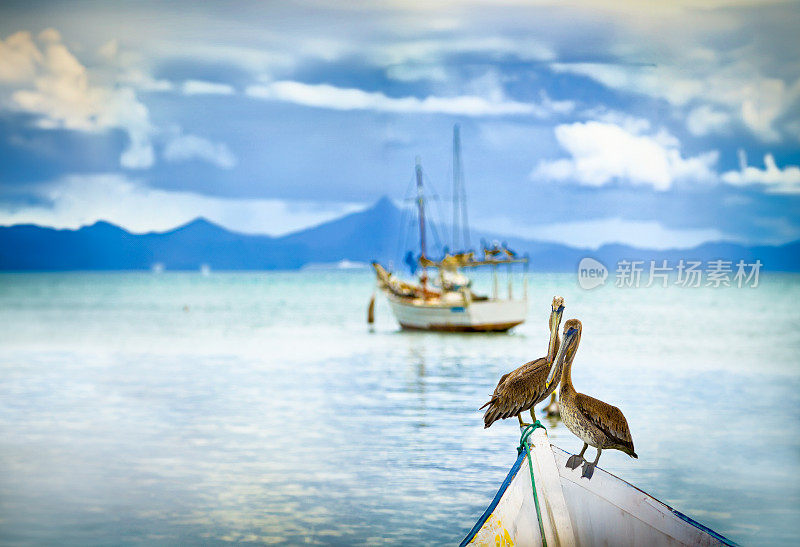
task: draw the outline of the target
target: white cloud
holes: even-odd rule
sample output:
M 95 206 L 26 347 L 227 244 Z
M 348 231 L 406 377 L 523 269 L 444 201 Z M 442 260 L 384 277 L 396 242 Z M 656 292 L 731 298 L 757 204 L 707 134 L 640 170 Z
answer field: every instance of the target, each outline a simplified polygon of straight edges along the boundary
M 674 137 L 664 132 L 653 135 L 637 134 L 613 123 L 589 122 L 558 125 L 555 130 L 556 139 L 571 157 L 567 159 L 541 161 L 531 174 L 532 179 L 565 180 L 589 186 L 602 186 L 616 181 L 639 185 L 651 186 L 658 190 L 667 190 L 676 180 L 707 181 L 715 179 L 713 168 L 718 158 L 718 153 L 711 152 L 686 159 L 681 155 L 678 142 Z
M 118 81 L 122 84 L 130 86 L 143 91 L 154 92 L 170 91 L 174 89 L 172 82 L 163 79 L 159 80 L 154 79 L 151 75 L 137 68 L 132 68 L 120 76 Z
M 224 143 L 214 143 L 204 138 L 193 135 L 177 135 L 166 143 L 164 151 L 164 157 L 167 161 L 174 162 L 188 161 L 194 159 L 202 160 L 225 169 L 230 169 L 236 166 L 237 162 L 235 157 Z
M 655 221 L 628 220 L 617 217 L 612 217 L 581 221 L 557 223 L 524 227 L 512 222 L 507 217 L 500 217 L 487 224 L 487 228 L 495 232 L 515 233 L 520 236 L 537 240 L 559 243 L 575 247 L 583 247 L 595 249 L 605 244 L 619 243 L 641 248 L 659 249 L 690 248 L 709 241 L 732 240 L 733 238 L 714 228 L 696 229 L 669 229 Z
M 255 98 L 282 101 L 313 107 L 340 110 L 366 110 L 405 113 L 435 113 L 472 116 L 529 115 L 543 118 L 554 112 L 564 112 L 572 109 L 572 103 L 564 101 L 552 101 L 544 97 L 541 103 L 525 103 L 500 98 L 488 99 L 479 96 L 471 95 L 452 97 L 442 97 L 430 96 L 423 99 L 409 96 L 397 98 L 391 97 L 379 92 L 369 92 L 354 88 L 342 88 L 324 84 L 312 85 L 294 81 L 277 81 L 266 84 L 247 87 L 246 94 Z
M 62 128 L 87 131 L 97 131 L 115 127 L 126 130 L 130 141 L 128 149 L 123 152 L 120 162 L 123 167 L 138 169 L 151 167 L 154 159 L 151 137 L 155 130 L 150 122 L 148 110 L 136 97 L 132 89 L 92 85 L 87 70 L 61 41 L 60 34 L 53 29 L 48 29 L 39 34 L 40 49 L 28 32 L 18 32 L 0 43 L 0 83 L 11 84 L 12 90 L 6 100 L 12 108 L 40 115 L 38 125 L 43 128 Z
M 276 70 L 286 70 L 294 67 L 297 62 L 297 49 L 301 45 L 296 41 L 283 40 L 283 45 L 291 43 L 290 52 L 282 52 L 276 47 L 248 47 L 230 44 L 224 42 L 231 37 L 227 32 L 224 36 L 213 42 L 201 40 L 171 41 L 159 41 L 159 50 L 163 48 L 175 52 L 176 57 L 195 59 L 201 59 L 205 62 L 227 64 L 239 67 L 254 74 L 268 74 Z M 263 35 L 266 31 L 261 27 L 258 34 Z
M 43 56 L 34 42 L 29 32 L 20 31 L 11 35 L 4 40 L 0 40 L 0 83 L 18 83 L 31 81 L 36 74 L 37 68 L 43 61 Z
M 431 81 L 443 82 L 447 80 L 448 74 L 444 67 L 432 64 L 401 64 L 389 66 L 386 70 L 387 77 L 394 80 L 405 82 L 412 82 L 428 80 Z
M 687 48 L 684 43 L 665 47 L 667 59 L 657 65 L 638 66 L 588 63 L 553 63 L 552 68 L 557 71 L 585 75 L 611 88 L 620 89 L 664 99 L 676 108 L 676 112 L 687 116 L 687 128 L 694 134 L 722 133 L 730 129 L 734 122 L 741 124 L 763 141 L 772 142 L 781 140 L 782 124 L 800 98 L 800 77 L 787 76 L 780 78 L 764 74 L 761 68 L 762 62 L 747 48 L 725 52 L 714 52 L 700 48 Z M 647 58 L 651 53 L 640 51 L 632 55 Z
M 212 94 L 219 95 L 229 95 L 234 93 L 234 88 L 229 85 L 220 83 L 197 80 L 188 80 L 183 83 L 182 88 L 183 94 L 188 95 Z
M 50 204 L 19 207 L 0 203 L 0 226 L 27 223 L 72 229 L 101 220 L 106 220 L 136 233 L 167 230 L 201 216 L 235 231 L 281 235 L 332 219 L 346 213 L 360 209 L 362 205 L 350 203 L 321 203 L 272 199 L 234 199 L 206 196 L 190 192 L 169 191 L 150 188 L 138 181 L 115 174 L 69 176 L 39 187 L 37 191 L 38 196 Z
M 379 65 L 393 65 L 440 62 L 448 55 L 473 53 L 508 54 L 530 61 L 550 61 L 556 58 L 555 52 L 547 45 L 539 41 L 531 39 L 510 38 L 498 36 L 487 36 L 479 37 L 471 37 L 440 39 L 400 40 L 375 45 L 365 52 L 368 58 Z
M 706 105 L 692 109 L 689 113 L 686 119 L 687 128 L 693 135 L 700 136 L 704 136 L 713 133 L 720 133 L 730 126 L 730 115 L 724 112 Z
M 772 154 L 766 154 L 764 158 L 764 169 L 748 166 L 741 151 L 742 164 L 741 169 L 737 171 L 728 171 L 721 176 L 722 180 L 730 185 L 742 186 L 758 184 L 765 186 L 769 192 L 788 194 L 800 194 L 800 166 L 787 166 L 782 169 L 778 167 Z
M 112 39 L 105 43 L 98 49 L 98 53 L 100 56 L 108 61 L 110 61 L 116 58 L 119 51 L 119 43 L 117 39 Z
M 619 126 L 629 133 L 640 134 L 650 131 L 652 126 L 649 120 L 632 116 L 616 110 L 611 110 L 603 106 L 584 110 L 581 114 L 585 119 Z

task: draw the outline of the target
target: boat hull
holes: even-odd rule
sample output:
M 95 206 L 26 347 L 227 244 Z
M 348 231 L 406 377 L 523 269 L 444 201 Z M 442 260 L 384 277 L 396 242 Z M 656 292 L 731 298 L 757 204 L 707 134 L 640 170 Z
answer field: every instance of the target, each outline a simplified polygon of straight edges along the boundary
M 581 477 L 581 467 L 574 470 L 565 467 L 570 454 L 551 445 L 544 430 L 538 429 L 532 436 L 532 463 L 544 531 L 548 545 L 612 545 L 621 547 L 646 545 L 659 546 L 703 546 L 736 545 L 731 541 L 621 479 L 597 467 L 590 481 Z M 491 504 L 460 545 L 543 545 L 534 499 L 528 459 L 524 451 L 518 458 Z
M 439 304 L 425 304 L 419 299 L 411 301 L 389 297 L 389 304 L 400 326 L 405 329 L 444 332 L 504 332 L 525 321 L 528 303 L 524 300 L 495 300 L 475 301 L 468 304 L 461 303 Z

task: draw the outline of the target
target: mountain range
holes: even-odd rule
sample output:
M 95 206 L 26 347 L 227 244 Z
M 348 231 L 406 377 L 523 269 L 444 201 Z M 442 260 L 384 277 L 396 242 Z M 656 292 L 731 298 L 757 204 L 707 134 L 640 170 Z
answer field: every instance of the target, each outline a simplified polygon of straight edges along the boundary
M 409 233 L 410 217 L 384 197 L 369 208 L 328 222 L 280 237 L 237 233 L 201 218 L 169 231 L 135 234 L 103 221 L 74 230 L 25 225 L 0 227 L 0 271 L 145 270 L 159 263 L 167 270 L 196 270 L 204 264 L 214 270 L 255 270 L 298 269 L 308 265 L 342 261 L 361 262 L 380 261 L 401 264 L 403 255 L 410 249 L 417 251 L 416 232 Z M 474 234 L 475 239 L 503 240 L 516 251 L 530 256 L 532 270 L 574 272 L 581 258 L 591 256 L 613 269 L 618 260 L 666 261 L 673 266 L 679 259 L 707 261 L 720 259 L 735 262 L 742 259 L 749 263 L 760 260 L 765 271 L 800 271 L 800 241 L 778 246 L 748 246 L 727 242 L 711 242 L 689 249 L 641 249 L 619 244 L 605 245 L 595 250 L 531 240 L 505 234 Z M 440 235 L 445 230 L 435 229 Z

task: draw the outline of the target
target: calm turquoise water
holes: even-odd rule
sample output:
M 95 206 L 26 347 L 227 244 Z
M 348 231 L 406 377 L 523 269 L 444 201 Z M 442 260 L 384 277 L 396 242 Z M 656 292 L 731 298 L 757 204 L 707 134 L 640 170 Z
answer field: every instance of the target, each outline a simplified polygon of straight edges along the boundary
M 766 275 L 757 289 L 579 289 L 572 275 L 540 275 L 530 278 L 530 321 L 509 335 L 447 335 L 399 332 L 385 302 L 379 301 L 374 331 L 364 321 L 373 278 L 368 272 L 303 272 L 291 273 L 44 274 L 0 276 L 0 544 L 220 543 L 232 541 L 339 544 L 405 543 L 450 544 L 459 541 L 487 505 L 514 460 L 519 433 L 514 419 L 483 430 L 479 409 L 503 372 L 546 352 L 549 304 L 554 293 L 566 296 L 566 318 L 580 317 L 585 328 L 572 377 L 577 388 L 619 406 L 627 416 L 640 460 L 605 452 L 600 465 L 742 544 L 796 544 L 800 526 L 800 276 Z M 554 443 L 574 453 L 582 444 L 559 423 L 548 425 Z

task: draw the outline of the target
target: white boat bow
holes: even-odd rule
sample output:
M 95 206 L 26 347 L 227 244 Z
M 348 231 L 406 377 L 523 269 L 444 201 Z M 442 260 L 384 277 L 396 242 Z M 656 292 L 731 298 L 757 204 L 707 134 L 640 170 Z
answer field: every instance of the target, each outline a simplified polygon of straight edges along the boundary
M 617 546 L 711 546 L 736 544 L 621 479 L 597 467 L 590 481 L 581 477 L 581 469 L 570 470 L 565 464 L 570 454 L 550 444 L 546 431 L 540 427 L 530 435 L 533 472 L 541 517 L 541 525 L 548 547 L 604 545 Z M 543 545 L 526 452 L 522 451 L 492 502 L 461 544 L 502 546 L 519 545 Z

